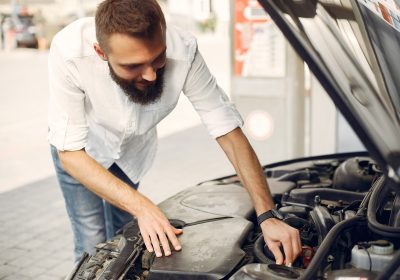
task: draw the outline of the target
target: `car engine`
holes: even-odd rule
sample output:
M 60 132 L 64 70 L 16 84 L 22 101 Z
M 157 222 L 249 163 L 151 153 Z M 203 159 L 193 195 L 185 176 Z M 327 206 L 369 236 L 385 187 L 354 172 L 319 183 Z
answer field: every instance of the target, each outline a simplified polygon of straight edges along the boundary
M 302 252 L 291 267 L 275 264 L 275 259 L 264 242 L 249 195 L 236 176 L 231 176 L 205 182 L 176 194 L 159 205 L 175 227 L 182 228 L 184 233 L 179 237 L 183 249 L 167 257 L 157 258 L 146 250 L 135 220 L 127 224 L 117 236 L 107 242 L 97 245 L 97 251 L 94 256 L 84 255 L 80 262 L 70 274 L 69 279 L 220 279 L 390 279 L 381 274 L 391 272 L 391 279 L 400 279 L 400 270 L 397 265 L 400 245 L 400 236 L 396 231 L 400 224 L 400 196 L 387 185 L 381 169 L 364 153 L 315 157 L 283 162 L 265 166 L 264 172 L 277 208 L 284 217 L 285 222 L 299 230 L 302 243 Z M 376 207 L 370 210 L 372 203 Z

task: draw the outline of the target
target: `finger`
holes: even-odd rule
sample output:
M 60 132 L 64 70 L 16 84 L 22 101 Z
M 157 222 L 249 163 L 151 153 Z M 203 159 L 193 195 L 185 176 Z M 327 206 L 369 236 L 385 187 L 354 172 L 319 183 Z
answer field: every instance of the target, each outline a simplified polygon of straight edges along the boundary
M 296 229 L 294 233 L 295 235 L 295 239 L 294 237 L 292 244 L 293 242 L 294 254 L 294 258 L 295 260 L 300 253 L 301 253 L 302 247 L 301 241 L 299 233 L 298 229 L 297 231 Z
M 171 229 L 166 231 L 166 233 L 168 237 L 176 251 L 177 251 L 181 250 L 181 246 L 179 241 L 176 236 L 176 234 L 182 234 L 183 231 L 181 230 L 179 230 L 173 227 L 171 227 Z
M 279 247 L 279 242 L 270 242 L 266 244 L 274 256 L 277 265 L 278 264 L 282 264 L 283 262 L 283 256 L 281 251 Z
M 298 229 L 297 231 L 297 238 L 298 240 L 297 241 L 299 245 L 299 251 L 300 249 L 299 255 L 301 253 L 302 249 L 302 243 L 300 235 L 300 231 Z
M 162 245 L 162 246 L 165 256 L 167 256 L 171 255 L 171 251 L 168 240 L 165 234 L 161 229 L 158 233 L 158 237 Z
M 149 252 L 153 252 L 153 249 L 149 235 L 148 236 L 147 232 L 143 232 L 142 235 L 143 240 L 145 244 L 146 248 Z
M 300 253 L 301 251 L 301 250 L 298 246 L 297 241 L 296 239 L 292 241 L 293 255 L 293 261 L 291 263 L 295 262 L 295 261 Z
M 293 252 L 292 241 L 290 235 L 286 236 L 281 242 L 284 250 L 285 256 L 285 264 L 288 265 L 293 263 Z
M 161 257 L 162 255 L 160 247 L 160 244 L 156 233 L 155 232 L 151 232 L 153 233 L 150 233 L 150 237 L 153 248 L 157 257 Z
M 290 262 L 292 263 L 294 262 L 299 254 L 301 249 L 300 248 L 298 245 L 297 238 L 298 237 L 293 236 L 292 240 L 292 244 L 293 256 L 292 254 L 293 260 Z
M 172 227 L 173 229 L 173 231 L 175 235 L 179 235 L 183 233 L 183 230 L 181 229 L 177 229 L 179 228 Z

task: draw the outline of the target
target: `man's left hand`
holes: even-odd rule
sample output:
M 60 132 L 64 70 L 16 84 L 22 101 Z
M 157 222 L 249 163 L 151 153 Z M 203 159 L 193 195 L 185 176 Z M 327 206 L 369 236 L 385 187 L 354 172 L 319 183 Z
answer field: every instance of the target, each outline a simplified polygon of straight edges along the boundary
M 261 227 L 263 234 L 265 242 L 268 247 L 273 254 L 275 258 L 277 264 L 284 264 L 290 267 L 296 258 L 300 253 L 302 247 L 299 232 L 298 230 L 275 218 L 271 218 L 261 223 Z M 280 249 L 281 244 L 282 245 L 285 257 L 283 255 Z

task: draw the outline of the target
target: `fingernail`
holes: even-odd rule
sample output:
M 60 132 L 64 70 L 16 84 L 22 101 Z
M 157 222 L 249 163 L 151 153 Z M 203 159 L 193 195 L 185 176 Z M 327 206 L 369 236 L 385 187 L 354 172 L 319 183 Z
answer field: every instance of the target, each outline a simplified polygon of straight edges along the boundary
M 289 263 L 285 266 L 289 267 L 292 267 L 292 263 Z
M 161 257 L 163 255 L 160 253 L 156 253 L 157 258 L 158 257 Z
M 181 250 L 181 246 L 176 246 L 175 249 L 177 250 Z
M 166 252 L 165 253 L 166 256 L 170 256 L 171 254 L 172 253 L 168 251 Z

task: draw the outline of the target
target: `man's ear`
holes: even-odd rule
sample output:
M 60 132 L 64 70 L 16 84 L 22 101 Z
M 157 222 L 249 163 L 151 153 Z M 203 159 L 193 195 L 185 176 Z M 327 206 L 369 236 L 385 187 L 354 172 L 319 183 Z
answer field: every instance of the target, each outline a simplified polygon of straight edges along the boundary
M 100 47 L 100 46 L 96 41 L 93 45 L 94 49 L 100 58 L 105 61 L 108 61 L 107 55 L 105 53 Z

